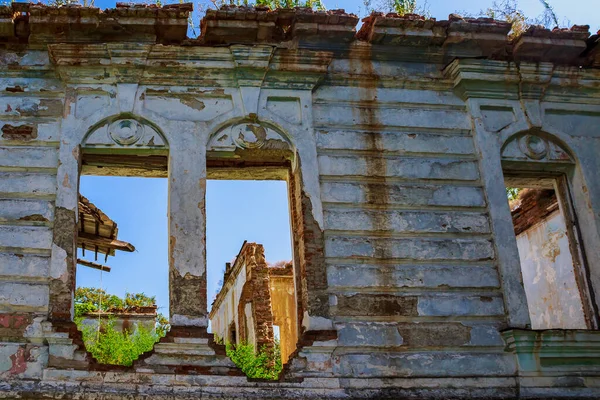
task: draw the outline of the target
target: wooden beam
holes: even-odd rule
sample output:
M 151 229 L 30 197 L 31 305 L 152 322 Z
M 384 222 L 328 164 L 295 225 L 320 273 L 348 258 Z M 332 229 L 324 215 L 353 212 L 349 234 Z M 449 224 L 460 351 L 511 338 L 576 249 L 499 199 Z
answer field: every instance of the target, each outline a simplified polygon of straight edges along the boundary
M 115 239 L 106 238 L 90 234 L 83 232 L 78 232 L 78 246 L 81 247 L 85 244 L 86 246 L 90 245 L 112 249 L 124 251 L 131 252 L 135 251 L 135 247 L 131 244 L 127 242 L 122 241 Z
M 77 264 L 91 268 L 100 270 L 106 272 L 111 272 L 111 267 L 104 265 L 99 264 L 85 260 L 79 259 L 78 257 L 77 262 Z

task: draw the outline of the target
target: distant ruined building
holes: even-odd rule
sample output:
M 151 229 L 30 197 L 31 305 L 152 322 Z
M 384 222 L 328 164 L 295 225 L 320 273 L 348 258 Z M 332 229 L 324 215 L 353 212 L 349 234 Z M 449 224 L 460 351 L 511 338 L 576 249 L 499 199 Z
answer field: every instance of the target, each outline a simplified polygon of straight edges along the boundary
M 205 12 L 198 39 L 185 37 L 192 4 L 148 5 L 118 4 L 116 9 L 13 3 L 0 8 L 0 398 L 11 399 L 313 399 L 501 399 L 600 398 L 600 35 L 591 35 L 587 26 L 550 30 L 535 27 L 509 40 L 510 24 L 488 18 L 469 19 L 453 15 L 445 22 L 413 15 L 371 14 L 357 30 L 358 17 L 340 10 L 278 9 L 227 6 Z M 78 207 L 80 175 L 168 177 L 168 272 L 143 279 L 169 279 L 170 332 L 129 368 L 100 364 L 87 351 L 72 319 L 78 247 L 96 233 Z M 225 354 L 225 349 L 207 330 L 210 316 L 206 290 L 206 179 L 275 179 L 287 182 L 291 227 L 294 312 L 286 311 L 293 325 L 287 361 L 278 381 L 250 381 Z M 269 325 L 250 321 L 270 297 L 273 319 L 282 303 L 267 285 L 272 279 L 259 246 L 247 244 L 239 257 L 262 296 L 239 292 L 245 302 L 214 326 L 248 339 L 253 325 L 256 342 L 270 343 Z M 511 206 L 507 200 L 506 187 L 544 192 Z M 98 229 L 99 242 L 123 245 L 111 232 Z M 229 212 L 244 214 L 244 193 L 238 193 L 239 206 Z M 243 267 L 234 263 L 231 278 Z
M 243 343 L 252 345 L 256 351 L 272 349 L 274 343 L 277 339 L 280 345 L 282 362 L 286 362 L 291 354 L 296 350 L 297 334 L 297 323 L 296 300 L 294 289 L 293 267 L 291 262 L 281 266 L 270 266 L 266 262 L 262 245 L 245 242 L 232 265 L 228 262 L 224 275 L 223 284 L 212 306 L 209 316 L 213 333 L 225 343 L 238 344 Z

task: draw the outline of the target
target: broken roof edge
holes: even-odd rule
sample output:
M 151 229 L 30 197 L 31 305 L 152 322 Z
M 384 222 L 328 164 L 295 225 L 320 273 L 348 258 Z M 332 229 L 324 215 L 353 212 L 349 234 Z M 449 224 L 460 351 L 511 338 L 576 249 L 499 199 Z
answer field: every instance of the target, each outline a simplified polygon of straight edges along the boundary
M 546 62 L 594 67 L 600 67 L 600 41 L 597 35 L 590 35 L 588 25 L 575 25 L 569 29 L 548 29 L 534 25 L 521 35 L 513 39 L 509 38 L 510 23 L 489 18 L 464 18 L 452 13 L 447 20 L 438 20 L 414 14 L 374 13 L 364 18 L 360 31 L 355 31 L 360 17 L 342 10 L 320 11 L 305 7 L 271 10 L 267 7 L 226 5 L 217 10 L 208 10 L 201 21 L 201 35 L 194 39 L 187 37 L 189 15 L 193 8 L 191 3 L 173 4 L 163 6 L 117 3 L 117 8 L 102 10 L 91 7 L 72 6 L 52 7 L 39 4 L 13 3 L 9 6 L 0 6 L 0 43 L 25 43 L 29 44 L 134 42 L 194 46 L 209 46 L 239 44 L 261 44 L 284 45 L 294 42 L 297 47 L 335 48 L 361 42 L 392 48 L 397 47 L 428 48 L 439 47 L 451 57 L 470 58 L 486 58 L 511 61 Z
M 118 230 L 117 223 L 109 217 L 99 208 L 92 203 L 84 195 L 79 194 L 78 205 L 78 210 L 79 216 L 77 246 L 85 250 L 95 251 L 97 258 L 97 253 L 101 253 L 107 255 L 114 255 L 115 250 L 119 250 L 129 252 L 135 251 L 135 247 L 130 243 L 118 240 Z M 109 234 L 102 234 L 103 230 L 99 227 L 108 228 Z

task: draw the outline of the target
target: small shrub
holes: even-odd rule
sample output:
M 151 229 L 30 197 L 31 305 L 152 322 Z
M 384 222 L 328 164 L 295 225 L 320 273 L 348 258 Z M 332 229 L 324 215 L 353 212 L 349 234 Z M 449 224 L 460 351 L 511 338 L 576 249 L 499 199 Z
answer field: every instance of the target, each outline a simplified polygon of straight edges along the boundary
M 121 332 L 115 328 L 115 321 L 111 319 L 106 319 L 101 321 L 99 326 L 90 326 L 82 325 L 82 320 L 75 321 L 82 333 L 86 348 L 96 359 L 99 363 L 116 365 L 131 366 L 136 359 L 143 353 L 152 350 L 153 346 L 161 337 L 157 332 L 149 330 L 140 325 L 134 332 L 125 331 Z
M 155 306 L 155 298 L 148 296 L 143 293 L 127 293 L 124 299 L 107 293 L 102 289 L 86 287 L 76 288 L 75 299 L 75 322 L 82 334 L 86 348 L 100 363 L 107 364 L 130 366 L 143 353 L 151 350 L 156 342 L 166 335 L 170 328 L 168 319 L 161 314 L 156 315 L 155 328 L 151 330 L 140 325 L 133 332 L 116 330 L 114 318 L 103 316 L 100 320 L 99 325 L 94 326 L 84 325 L 83 321 L 86 314 L 91 312 L 114 313 L 133 311 L 139 307 Z
M 275 341 L 272 351 L 262 347 L 259 352 L 255 353 L 254 346 L 250 344 L 242 343 L 235 345 L 228 343 L 226 345 L 226 352 L 228 357 L 250 378 L 255 378 L 273 380 L 277 380 L 282 369 L 280 343 Z

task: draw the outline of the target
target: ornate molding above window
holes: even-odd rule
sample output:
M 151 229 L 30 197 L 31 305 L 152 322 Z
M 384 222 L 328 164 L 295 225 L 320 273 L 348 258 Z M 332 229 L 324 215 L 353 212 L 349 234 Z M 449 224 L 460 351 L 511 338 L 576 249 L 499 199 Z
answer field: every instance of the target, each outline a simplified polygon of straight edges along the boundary
M 103 120 L 91 127 L 86 136 L 82 142 L 82 146 L 86 148 L 128 148 L 137 149 L 141 148 L 152 149 L 164 149 L 168 148 L 167 142 L 160 130 L 155 124 L 143 118 L 134 115 L 130 113 L 123 113 Z
M 207 153 L 212 153 L 213 156 L 217 156 L 246 150 L 271 152 L 276 151 L 286 150 L 291 152 L 293 156 L 292 165 L 295 165 L 296 153 L 296 149 L 290 138 L 278 128 L 269 123 L 252 120 L 243 120 L 224 127 L 211 137 L 207 146 Z
M 527 133 L 514 136 L 503 146 L 502 155 L 502 161 L 521 161 L 540 162 L 563 163 L 567 163 L 571 164 L 575 162 L 567 150 L 563 149 L 561 145 L 544 135 L 539 135 L 535 133 Z

